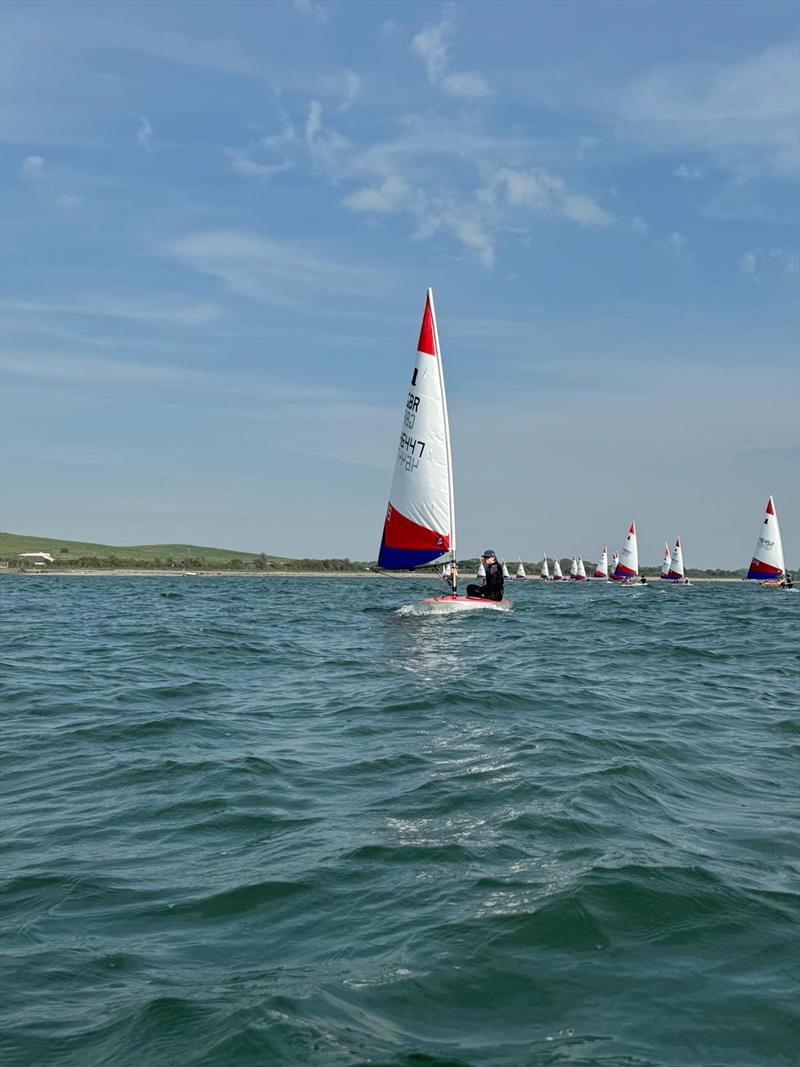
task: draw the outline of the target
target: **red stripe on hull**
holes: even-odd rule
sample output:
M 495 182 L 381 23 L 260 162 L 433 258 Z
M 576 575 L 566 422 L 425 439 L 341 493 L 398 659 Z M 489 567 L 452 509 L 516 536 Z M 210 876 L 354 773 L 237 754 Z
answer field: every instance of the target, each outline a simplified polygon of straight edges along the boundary
M 450 537 L 420 525 L 407 518 L 389 504 L 384 527 L 384 541 L 387 547 L 394 549 L 415 550 L 437 550 L 442 553 L 446 552 L 450 546 Z

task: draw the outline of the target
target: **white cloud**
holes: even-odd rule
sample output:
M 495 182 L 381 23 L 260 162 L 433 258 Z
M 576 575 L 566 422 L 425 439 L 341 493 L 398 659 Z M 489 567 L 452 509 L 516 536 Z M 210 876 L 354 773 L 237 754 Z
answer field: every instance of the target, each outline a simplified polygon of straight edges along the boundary
M 612 216 L 587 196 L 570 190 L 562 179 L 540 168 L 525 171 L 504 167 L 494 172 L 484 190 L 485 196 L 493 202 L 499 190 L 508 207 L 526 207 L 540 212 L 559 215 L 582 225 L 605 227 L 614 221 Z
M 425 28 L 413 38 L 411 47 L 421 58 L 425 66 L 428 79 L 431 84 L 440 88 L 447 94 L 458 98 L 475 99 L 490 95 L 492 91 L 490 86 L 479 73 L 471 71 L 451 71 L 450 42 L 452 34 L 452 5 L 447 5 L 439 23 Z
M 285 158 L 282 162 L 268 164 L 255 161 L 245 151 L 227 148 L 224 152 L 229 161 L 230 169 L 235 173 L 247 176 L 270 177 L 275 174 L 288 169 L 292 166 L 292 162 Z
M 631 220 L 630 226 L 633 231 L 634 232 L 641 236 L 647 236 L 649 232 L 649 227 L 646 221 L 638 215 Z
M 322 3 L 314 2 L 311 0 L 292 0 L 292 5 L 294 9 L 303 15 L 317 20 L 323 23 L 328 20 L 328 11 Z
M 189 234 L 170 243 L 164 250 L 166 254 L 193 270 L 217 278 L 231 292 L 251 300 L 286 307 L 303 306 L 312 294 L 320 300 L 346 294 L 358 294 L 375 289 L 376 271 L 347 264 L 339 255 L 303 242 L 282 241 L 233 230 L 211 230 Z
M 757 278 L 758 260 L 755 252 L 747 252 L 739 259 L 739 268 L 742 273 L 755 279 Z
M 395 213 L 407 205 L 412 192 L 410 187 L 404 179 L 397 175 L 390 175 L 378 186 L 363 186 L 343 199 L 343 204 L 350 209 L 366 213 L 385 214 Z
M 628 85 L 616 99 L 620 131 L 657 150 L 691 150 L 711 157 L 715 164 L 742 179 L 764 176 L 792 180 L 800 169 L 800 61 L 795 43 L 777 45 L 731 63 L 686 66 L 657 69 Z
M 147 152 L 152 151 L 152 147 L 153 129 L 148 119 L 144 116 L 140 116 L 139 124 L 139 128 L 137 132 L 137 141 Z
M 45 161 L 43 157 L 38 155 L 32 155 L 25 157 L 20 168 L 20 174 L 23 179 L 34 182 L 39 180 L 44 173 L 45 167 Z
M 686 237 L 678 232 L 674 231 L 668 235 L 667 243 L 671 251 L 676 255 L 680 254 L 686 242 Z
M 306 140 L 312 144 L 322 129 L 322 108 L 320 102 L 313 99 L 310 103 L 306 123 L 305 132 Z
M 685 163 L 681 163 L 671 172 L 671 176 L 686 180 L 698 180 L 704 177 L 704 171 L 700 168 L 696 166 L 691 166 Z
M 339 106 L 339 111 L 345 111 L 349 109 L 361 93 L 363 83 L 359 74 L 347 68 L 342 75 L 342 89 L 343 99 Z
M 61 315 L 106 318 L 180 325 L 193 327 L 207 325 L 221 317 L 221 309 L 213 303 L 192 301 L 180 296 L 148 297 L 137 298 L 109 296 L 103 293 L 62 301 L 7 301 L 2 307 L 13 312 L 25 312 L 43 316 Z

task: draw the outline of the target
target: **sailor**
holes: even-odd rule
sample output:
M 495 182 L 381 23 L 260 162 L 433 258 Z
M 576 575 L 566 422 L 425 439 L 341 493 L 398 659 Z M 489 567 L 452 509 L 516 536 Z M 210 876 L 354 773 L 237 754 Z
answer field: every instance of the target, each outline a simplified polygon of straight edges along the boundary
M 470 584 L 467 588 L 467 597 L 501 601 L 503 597 L 504 580 L 502 569 L 493 550 L 487 549 L 481 556 L 486 572 L 484 583 L 480 586 Z

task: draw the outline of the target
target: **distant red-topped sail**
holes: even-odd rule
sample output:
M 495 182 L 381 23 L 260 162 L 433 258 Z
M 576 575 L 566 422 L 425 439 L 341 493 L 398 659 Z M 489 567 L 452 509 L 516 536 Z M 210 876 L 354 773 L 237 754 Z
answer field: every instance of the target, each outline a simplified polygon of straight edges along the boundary
M 766 510 L 753 558 L 747 575 L 748 579 L 760 581 L 778 579 L 785 575 L 785 564 L 780 531 L 773 499 L 770 495 L 767 503 Z

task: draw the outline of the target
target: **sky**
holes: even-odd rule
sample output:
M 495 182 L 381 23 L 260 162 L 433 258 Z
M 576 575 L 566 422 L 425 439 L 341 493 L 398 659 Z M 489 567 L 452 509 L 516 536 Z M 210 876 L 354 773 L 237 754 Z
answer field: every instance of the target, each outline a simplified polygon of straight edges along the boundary
M 2 6 L 2 528 L 14 532 L 120 544 L 184 542 L 296 556 L 376 557 L 425 292 L 434 287 L 452 430 L 459 549 L 466 557 L 491 544 L 508 559 L 574 554 L 595 560 L 604 543 L 617 548 L 635 518 L 642 562 L 658 562 L 665 542 L 681 536 L 687 566 L 747 566 L 768 495 L 775 495 L 789 565 L 800 564 L 798 226 L 799 129 L 798 6 L 789 2 L 392 3 L 312 0 L 72 3 L 5 0 Z

